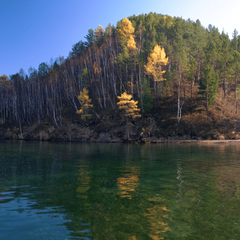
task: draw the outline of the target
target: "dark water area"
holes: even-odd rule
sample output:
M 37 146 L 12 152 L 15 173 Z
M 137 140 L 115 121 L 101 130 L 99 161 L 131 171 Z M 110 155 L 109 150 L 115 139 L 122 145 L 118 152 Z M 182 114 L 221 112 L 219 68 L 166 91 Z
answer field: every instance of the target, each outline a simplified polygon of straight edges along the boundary
M 195 239 L 240 239 L 240 144 L 199 145 L 181 144 L 145 145 L 61 143 L 35 142 L 24 142 L 2 141 L 0 145 L 0 239 L 35 239 L 97 239 L 102 240 L 115 239 L 124 240 Z

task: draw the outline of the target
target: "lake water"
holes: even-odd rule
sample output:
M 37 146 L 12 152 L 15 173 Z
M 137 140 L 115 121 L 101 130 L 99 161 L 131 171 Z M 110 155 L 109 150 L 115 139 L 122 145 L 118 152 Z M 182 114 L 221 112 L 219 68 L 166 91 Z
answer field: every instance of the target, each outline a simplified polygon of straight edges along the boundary
M 149 145 L 99 144 L 30 142 L 23 142 L 1 141 L 0 146 L 0 239 L 29 239 L 39 240 L 46 239 L 90 239 L 103 240 L 114 239 L 125 240 L 194 239 L 240 239 L 240 144 L 198 145 L 181 144 Z

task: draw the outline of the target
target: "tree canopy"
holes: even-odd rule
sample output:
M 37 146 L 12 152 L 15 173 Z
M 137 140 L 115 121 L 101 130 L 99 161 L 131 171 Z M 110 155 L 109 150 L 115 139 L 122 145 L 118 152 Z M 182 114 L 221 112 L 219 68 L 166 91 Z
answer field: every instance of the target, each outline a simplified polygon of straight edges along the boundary
M 146 65 L 145 66 L 147 74 L 151 75 L 154 77 L 154 81 L 162 81 L 167 79 L 163 78 L 163 74 L 167 71 L 166 70 L 162 70 L 162 67 L 167 65 L 169 61 L 166 55 L 164 48 L 162 48 L 158 45 L 157 44 L 151 52 Z
M 240 37 L 235 30 L 231 41 L 226 33 L 219 33 L 218 29 L 211 25 L 206 30 L 199 21 L 183 20 L 182 18 L 152 13 L 121 19 L 115 27 L 110 25 L 105 29 L 100 25 L 88 31 L 85 40 L 81 40 L 73 46 L 72 51 L 66 59 L 61 58 L 50 64 L 40 63 L 38 69 L 29 68 L 29 75 L 22 72 L 14 74 L 7 78 L 1 75 L 0 94 L 0 117 L 2 122 L 11 121 L 23 124 L 31 124 L 36 121 L 40 122 L 46 116 L 52 120 L 55 126 L 61 126 L 63 108 L 71 108 L 75 111 L 79 109 L 79 102 L 83 112 L 94 104 L 94 108 L 99 112 L 103 109 L 116 109 L 119 104 L 117 104 L 118 96 L 125 92 L 131 93 L 132 104 L 138 101 L 142 109 L 152 109 L 152 102 L 154 102 L 154 108 L 162 106 L 164 100 L 171 99 L 172 110 L 180 121 L 181 111 L 186 111 L 196 103 L 206 104 L 206 97 L 200 98 L 196 92 L 203 91 L 208 94 L 208 100 L 210 105 L 214 103 L 218 90 L 224 90 L 224 102 L 226 103 L 231 91 L 235 91 L 236 113 L 237 109 L 240 67 Z M 134 111 L 137 117 L 139 112 L 130 107 L 128 111 Z M 92 102 L 90 102 L 84 98 L 90 94 Z M 193 91 L 194 87 L 198 87 L 200 91 Z M 86 103 L 80 102 L 85 99 Z

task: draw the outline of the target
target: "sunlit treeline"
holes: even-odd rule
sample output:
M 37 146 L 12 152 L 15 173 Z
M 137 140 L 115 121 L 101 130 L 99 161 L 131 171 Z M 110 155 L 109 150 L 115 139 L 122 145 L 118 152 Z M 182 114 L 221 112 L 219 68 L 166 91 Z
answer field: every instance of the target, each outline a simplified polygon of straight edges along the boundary
M 172 99 L 172 109 L 176 114 L 179 121 L 181 117 L 181 111 L 185 111 L 192 104 L 193 100 L 199 97 L 193 90 L 194 86 L 199 86 L 199 92 L 206 103 L 207 110 L 213 104 L 219 87 L 223 88 L 225 103 L 229 89 L 235 91 L 235 110 L 237 114 L 237 91 L 239 82 L 240 66 L 240 39 L 236 30 L 231 41 L 224 32 L 220 34 L 217 28 L 209 25 L 208 29 L 204 29 L 199 21 L 186 21 L 180 18 L 151 13 L 145 15 L 133 16 L 129 18 L 130 21 L 124 19 L 118 23 L 116 27 L 109 25 L 105 30 L 99 25 L 95 30 L 90 29 L 85 37 L 86 41 L 80 41 L 73 46 L 68 58 L 60 58 L 51 64 L 41 63 L 37 70 L 30 68 L 28 74 L 22 71 L 9 77 L 2 75 L 0 79 L 0 117 L 2 123 L 11 120 L 20 125 L 25 124 L 31 124 L 36 121 L 40 121 L 45 117 L 50 117 L 57 128 L 61 125 L 63 110 L 67 108 L 71 108 L 76 111 L 80 106 L 78 95 L 83 87 L 87 88 L 96 109 L 106 108 L 111 109 L 116 109 L 117 96 L 124 92 L 132 95 L 134 100 L 138 100 L 141 111 L 151 110 L 152 106 L 158 106 L 158 102 L 167 97 Z M 167 57 L 164 65 L 160 59 L 149 58 L 154 54 L 155 45 L 159 45 Z M 146 69 L 149 65 L 150 60 L 156 68 L 150 72 Z

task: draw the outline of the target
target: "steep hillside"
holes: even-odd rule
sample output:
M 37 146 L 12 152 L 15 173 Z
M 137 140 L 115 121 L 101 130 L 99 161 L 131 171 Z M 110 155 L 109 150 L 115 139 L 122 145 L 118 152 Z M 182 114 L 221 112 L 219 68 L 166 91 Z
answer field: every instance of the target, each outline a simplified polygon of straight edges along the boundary
M 23 72 L 16 73 L 9 78 L 4 75 L 0 76 L 0 138 L 10 138 L 52 140 L 65 140 L 116 142 L 127 141 L 127 132 L 131 133 L 128 140 L 141 139 L 145 141 L 161 141 L 173 139 L 239 139 L 239 102 L 238 97 L 240 66 L 240 38 L 235 30 L 231 41 L 226 33 L 221 33 L 213 26 L 209 25 L 208 29 L 203 28 L 199 20 L 195 22 L 190 20 L 186 21 L 180 18 L 153 13 L 135 16 L 119 21 L 116 27 L 109 25 L 105 30 L 99 25 L 95 30 L 90 29 L 85 37 L 86 41 L 80 41 L 74 45 L 68 59 L 59 58 L 50 66 L 45 63 L 40 63 L 38 70 L 30 68 L 28 76 Z M 139 106 L 141 117 L 136 118 L 130 114 L 128 118 L 124 109 L 120 110 L 118 105 L 119 97 L 124 92 Z M 85 106 L 84 99 L 89 99 L 89 103 Z

